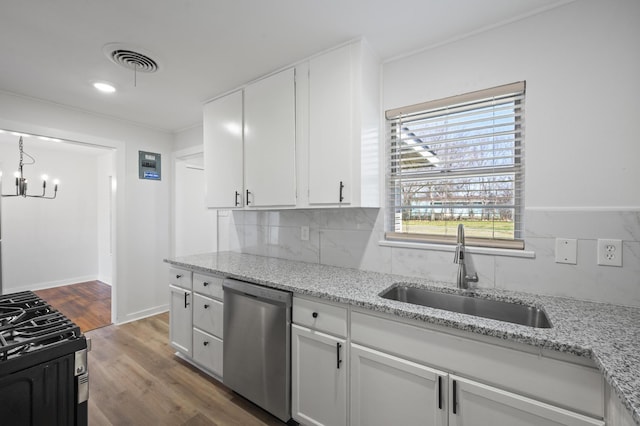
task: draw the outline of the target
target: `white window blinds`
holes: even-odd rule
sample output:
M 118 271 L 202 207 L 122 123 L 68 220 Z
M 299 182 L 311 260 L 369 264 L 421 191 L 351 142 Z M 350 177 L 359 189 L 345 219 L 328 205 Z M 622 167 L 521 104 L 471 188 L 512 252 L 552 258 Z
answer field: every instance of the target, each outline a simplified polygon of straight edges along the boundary
M 420 238 L 442 240 L 455 236 L 457 223 L 464 223 L 467 238 L 481 245 L 523 248 L 521 243 L 523 224 L 522 217 L 524 178 L 524 106 L 525 82 L 512 84 L 394 110 L 387 111 L 388 129 L 388 206 L 392 223 L 387 238 Z

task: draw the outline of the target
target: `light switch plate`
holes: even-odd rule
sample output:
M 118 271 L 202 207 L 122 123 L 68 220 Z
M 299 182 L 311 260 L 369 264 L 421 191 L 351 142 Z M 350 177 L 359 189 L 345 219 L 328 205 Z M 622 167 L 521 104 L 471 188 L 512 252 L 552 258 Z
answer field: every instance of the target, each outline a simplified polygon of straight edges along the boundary
M 555 253 L 555 262 L 558 263 L 573 264 L 577 264 L 577 239 L 556 238 Z

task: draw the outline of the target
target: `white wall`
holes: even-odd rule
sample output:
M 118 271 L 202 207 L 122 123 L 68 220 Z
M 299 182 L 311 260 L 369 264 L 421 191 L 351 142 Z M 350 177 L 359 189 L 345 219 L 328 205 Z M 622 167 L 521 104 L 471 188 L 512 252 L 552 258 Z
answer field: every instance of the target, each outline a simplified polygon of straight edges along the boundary
M 523 80 L 527 83 L 525 114 L 526 172 L 525 203 L 527 207 L 640 207 L 640 192 L 637 187 L 640 177 L 640 168 L 636 165 L 640 154 L 640 146 L 637 142 L 637 98 L 640 93 L 640 50 L 637 45 L 640 35 L 640 3 L 636 0 L 618 0 L 612 1 L 584 0 L 571 3 L 530 18 L 444 46 L 388 63 L 384 67 L 383 109 L 389 109 Z
M 97 176 L 95 171 L 98 160 L 95 153 L 56 150 L 55 143 L 50 148 L 44 147 L 32 138 L 24 138 L 24 151 L 36 158 L 36 164 L 24 166 L 24 172 L 30 183 L 29 194 L 42 194 L 40 175 L 47 173 L 50 177 L 48 195 L 53 193 L 52 179 L 57 177 L 61 182 L 57 198 L 53 200 L 17 197 L 4 197 L 2 207 L 4 282 L 4 292 L 32 290 L 96 279 L 98 270 L 97 217 Z M 18 137 L 14 143 L 0 143 L 0 157 L 4 165 L 3 194 L 15 193 L 13 174 L 18 164 Z
M 526 118 L 525 246 L 531 257 L 516 257 L 492 254 L 469 254 L 470 271 L 478 271 L 481 287 L 500 288 L 635 306 L 640 306 L 640 167 L 640 145 L 637 141 L 637 109 L 633 106 L 640 91 L 640 50 L 636 47 L 640 36 L 640 2 L 633 0 L 600 1 L 586 0 L 573 2 L 547 12 L 455 42 L 386 63 L 383 68 L 383 110 L 523 80 L 527 81 Z M 237 211 L 219 221 L 219 240 L 232 250 L 255 254 L 427 278 L 453 284 L 456 274 L 452 248 L 428 249 L 380 245 L 384 237 L 384 209 L 331 209 L 263 212 Z M 623 239 L 623 268 L 596 265 L 596 241 L 600 238 Z M 553 258 L 556 237 L 578 239 L 577 265 L 557 264 Z M 310 226 L 310 241 L 300 241 L 300 226 Z M 228 233 L 223 231 L 222 222 L 228 223 Z
M 170 180 L 172 169 L 170 158 L 173 135 L 57 105 L 0 92 L 0 128 L 21 130 L 25 132 L 44 135 L 116 148 L 116 204 L 115 225 L 116 258 L 113 266 L 117 272 L 114 276 L 114 322 L 123 322 L 162 311 L 167 309 L 169 296 L 166 285 L 166 265 L 162 262 L 169 254 Z M 138 180 L 137 160 L 139 150 L 154 152 L 162 154 L 162 181 Z

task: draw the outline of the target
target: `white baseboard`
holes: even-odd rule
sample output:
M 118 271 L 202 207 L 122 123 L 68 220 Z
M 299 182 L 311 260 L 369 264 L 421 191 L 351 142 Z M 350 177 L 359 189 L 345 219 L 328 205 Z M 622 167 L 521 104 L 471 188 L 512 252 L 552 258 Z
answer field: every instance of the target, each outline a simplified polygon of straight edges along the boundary
M 125 315 L 125 318 L 121 320 L 118 318 L 112 320 L 114 324 L 119 325 L 125 324 L 131 322 L 152 316 L 169 311 L 169 304 L 163 305 L 146 309 Z
M 68 278 L 63 280 L 50 281 L 46 282 L 36 283 L 20 286 L 15 287 L 9 286 L 4 282 L 3 290 L 4 294 L 25 291 L 34 291 L 80 283 L 90 281 L 94 281 L 99 279 L 94 275 L 90 276 L 85 276 Z

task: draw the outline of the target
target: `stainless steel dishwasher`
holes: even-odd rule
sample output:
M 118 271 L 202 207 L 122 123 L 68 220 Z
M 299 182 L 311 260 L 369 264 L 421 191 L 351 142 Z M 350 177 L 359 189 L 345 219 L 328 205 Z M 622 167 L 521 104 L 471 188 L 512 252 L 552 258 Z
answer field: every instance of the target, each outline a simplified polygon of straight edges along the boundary
M 226 279 L 223 283 L 224 296 L 223 347 L 223 382 L 228 387 L 285 422 L 291 419 L 291 378 L 290 355 L 291 339 L 290 334 L 292 297 L 291 293 L 231 279 Z

